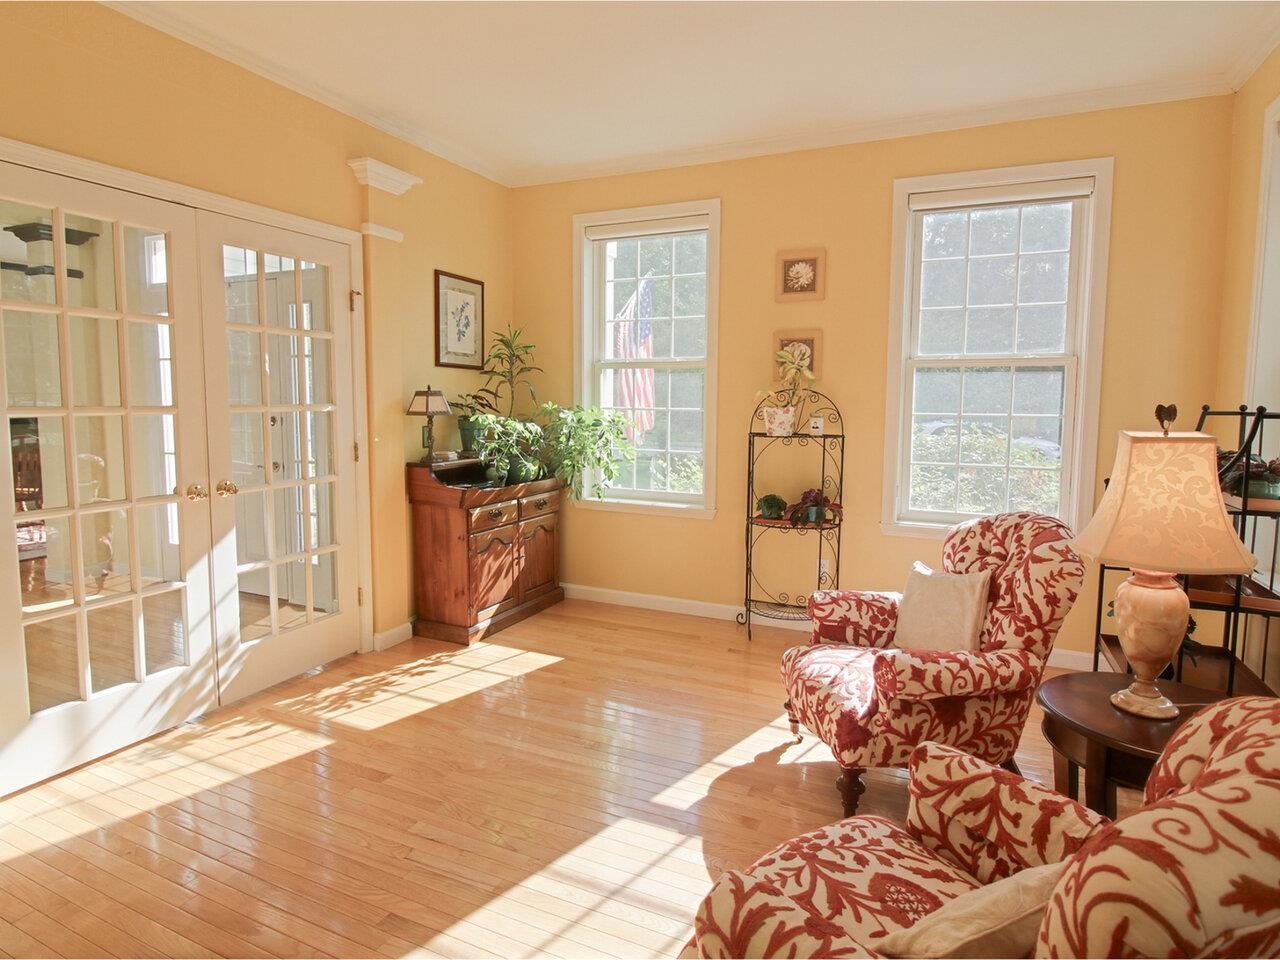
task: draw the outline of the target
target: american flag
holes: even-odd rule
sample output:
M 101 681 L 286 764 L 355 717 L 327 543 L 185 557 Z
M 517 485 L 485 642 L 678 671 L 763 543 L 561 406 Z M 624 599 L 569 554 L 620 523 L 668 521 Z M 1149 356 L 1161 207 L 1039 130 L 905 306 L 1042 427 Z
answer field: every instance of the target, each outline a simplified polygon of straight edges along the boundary
M 652 303 L 652 292 L 650 288 L 650 274 L 639 280 L 638 290 L 627 301 L 617 315 L 614 331 L 614 357 L 624 360 L 647 359 L 653 358 Z M 616 371 L 615 406 L 629 410 L 626 428 L 629 439 L 636 443 L 655 423 L 655 373 L 653 368 L 626 368 Z

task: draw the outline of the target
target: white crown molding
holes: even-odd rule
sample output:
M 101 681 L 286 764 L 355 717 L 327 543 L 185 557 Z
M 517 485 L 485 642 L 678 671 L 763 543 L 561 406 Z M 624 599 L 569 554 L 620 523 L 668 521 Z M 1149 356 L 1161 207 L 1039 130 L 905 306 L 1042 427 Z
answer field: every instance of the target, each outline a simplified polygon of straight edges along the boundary
M 1280 43 L 1280 17 L 1277 17 L 1266 29 L 1259 32 L 1250 45 L 1237 59 L 1236 63 L 1226 74 L 1233 91 L 1239 90 L 1256 71 Z
M 1234 93 L 1280 39 L 1280 25 L 1266 33 L 1230 73 L 1200 79 L 1147 83 L 1008 102 L 965 110 L 944 111 L 802 133 L 726 143 L 592 163 L 531 166 L 491 161 L 396 118 L 369 108 L 190 25 L 157 4 L 128 0 L 103 0 L 112 9 L 334 109 L 383 132 L 507 187 L 523 187 L 707 163 L 903 137 L 1084 112 Z
M 361 233 L 366 236 L 376 237 L 399 243 L 404 241 L 404 234 L 400 231 L 381 224 L 370 222 L 365 222 L 361 224 Z
M 356 176 L 358 183 L 396 196 L 401 196 L 414 186 L 423 182 L 421 177 L 397 168 L 371 157 L 363 157 L 347 161 Z

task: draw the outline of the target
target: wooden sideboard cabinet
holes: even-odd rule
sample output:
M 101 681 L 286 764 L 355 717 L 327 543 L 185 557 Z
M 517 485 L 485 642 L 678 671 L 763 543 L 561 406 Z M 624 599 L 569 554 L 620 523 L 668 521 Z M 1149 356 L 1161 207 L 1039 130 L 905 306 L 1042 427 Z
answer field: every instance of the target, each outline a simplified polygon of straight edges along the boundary
M 481 477 L 476 464 L 458 463 L 429 466 L 407 464 L 407 483 L 412 521 L 416 607 L 415 635 L 466 644 L 561 601 L 565 595 L 558 581 L 560 481 L 552 479 L 494 488 L 474 485 Z

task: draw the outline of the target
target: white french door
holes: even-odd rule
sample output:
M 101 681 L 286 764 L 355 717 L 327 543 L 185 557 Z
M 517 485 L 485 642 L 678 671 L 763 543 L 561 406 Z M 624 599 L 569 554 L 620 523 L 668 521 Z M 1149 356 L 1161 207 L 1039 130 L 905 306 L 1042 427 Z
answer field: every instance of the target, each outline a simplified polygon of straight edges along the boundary
M 188 208 L 0 162 L 0 323 L 3 327 L 3 404 L 11 455 L 0 459 L 0 478 L 12 495 L 0 501 L 0 519 L 8 546 L 0 563 L 0 587 L 6 627 L 0 639 L 0 795 L 179 723 L 215 704 L 208 505 L 197 496 L 208 475 L 195 214 Z
M 11 545 L 0 550 L 0 796 L 23 787 L 359 648 L 352 320 L 348 305 L 351 248 L 345 245 L 0 161 L 0 399 L 12 454 L 0 460 L 0 530 Z
M 356 500 L 350 315 L 347 300 L 351 280 L 347 245 L 202 211 L 198 216 L 207 371 L 209 455 L 214 492 L 212 503 L 214 591 L 220 690 L 223 702 L 234 700 L 357 649 L 359 641 L 355 539 Z

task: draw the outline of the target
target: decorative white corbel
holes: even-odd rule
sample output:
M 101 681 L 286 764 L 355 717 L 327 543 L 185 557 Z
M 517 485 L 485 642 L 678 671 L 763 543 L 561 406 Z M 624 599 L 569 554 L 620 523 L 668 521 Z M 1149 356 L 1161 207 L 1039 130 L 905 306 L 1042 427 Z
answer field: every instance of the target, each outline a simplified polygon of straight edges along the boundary
M 363 157 L 348 161 L 359 183 L 397 196 L 402 195 L 414 186 L 422 182 L 422 178 L 370 157 Z

